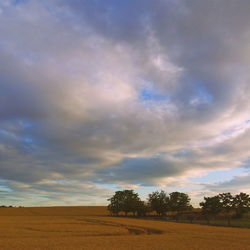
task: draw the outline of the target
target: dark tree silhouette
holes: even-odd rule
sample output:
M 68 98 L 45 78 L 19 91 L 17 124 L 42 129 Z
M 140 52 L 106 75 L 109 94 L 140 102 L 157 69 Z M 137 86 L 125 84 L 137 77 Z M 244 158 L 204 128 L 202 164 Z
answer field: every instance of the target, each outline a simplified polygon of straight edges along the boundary
M 233 206 L 235 210 L 236 214 L 236 217 L 240 218 L 244 215 L 243 214 L 248 212 L 250 207 L 250 196 L 248 194 L 244 193 L 241 192 L 240 194 L 236 195 L 235 196 L 233 200 Z
M 137 216 L 146 216 L 149 211 L 150 213 L 150 208 L 148 204 L 146 202 L 142 201 L 138 201 L 136 210 L 137 214 Z
M 109 199 L 107 200 L 111 202 L 110 203 L 108 206 L 108 209 L 112 215 L 119 215 L 119 212 L 121 212 L 123 207 L 122 191 L 118 191 L 114 193 L 116 194 L 114 195 Z
M 180 212 L 189 210 L 193 207 L 190 204 L 190 199 L 188 195 L 184 193 L 178 192 L 173 192 L 168 196 L 170 196 L 169 201 L 169 207 L 171 211 L 174 211 L 178 213 L 175 215 L 175 219 L 178 220 Z
M 233 217 L 237 218 L 241 217 L 250 210 L 250 196 L 245 193 L 241 193 L 234 196 L 230 193 L 221 193 L 212 197 L 204 197 L 204 201 L 200 203 L 202 209 L 202 213 L 196 210 L 190 205 L 190 199 L 187 194 L 179 192 L 172 192 L 168 196 L 164 190 L 152 192 L 148 197 L 147 202 L 142 201 L 137 193 L 132 190 L 124 190 L 122 191 L 118 191 L 109 199 L 110 203 L 108 209 L 112 215 L 119 215 L 120 212 L 124 212 L 126 216 L 130 213 L 139 216 L 146 216 L 150 212 L 154 211 L 159 216 L 164 216 L 168 212 L 173 212 L 173 217 L 177 220 L 182 219 L 186 220 L 187 219 L 192 223 L 194 219 L 206 219 L 208 224 L 210 224 L 210 220 L 218 215 L 227 217 L 228 226 L 231 226 L 231 220 Z
M 151 206 L 152 211 L 155 211 L 159 216 L 163 216 L 169 209 L 169 198 L 166 193 L 162 190 L 160 191 L 156 191 L 148 195 L 148 201 L 150 208 Z
M 219 214 L 222 210 L 222 204 L 221 204 L 219 196 L 217 195 L 218 196 L 210 197 L 204 197 L 204 199 L 205 201 L 200 203 L 200 205 L 202 208 L 202 212 L 206 217 L 208 224 L 210 223 L 210 217 Z
M 171 211 L 184 211 L 189 210 L 191 206 L 190 203 L 190 199 L 188 195 L 184 193 L 178 192 L 173 192 L 169 194 L 170 198 L 170 201 L 169 199 L 170 207 Z
M 222 193 L 218 195 L 221 203 L 222 209 L 222 211 L 226 214 L 228 223 L 228 226 L 232 225 L 231 224 L 231 218 L 234 207 L 233 206 L 233 202 L 234 198 L 231 193 Z
M 139 201 L 140 203 L 140 199 L 137 193 L 133 193 L 135 192 L 132 190 L 125 190 L 121 191 L 118 191 L 114 193 L 116 194 L 107 200 L 111 202 L 110 203 L 108 206 L 108 209 L 111 213 L 112 214 L 118 215 L 120 211 L 121 212 L 124 212 L 126 216 L 130 212 L 136 213 L 138 206 Z

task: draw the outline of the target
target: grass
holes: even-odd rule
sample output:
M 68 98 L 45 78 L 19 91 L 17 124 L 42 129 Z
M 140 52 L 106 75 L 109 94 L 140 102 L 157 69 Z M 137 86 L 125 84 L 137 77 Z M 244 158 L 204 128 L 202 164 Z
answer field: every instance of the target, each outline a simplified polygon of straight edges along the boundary
M 0 249 L 6 250 L 11 249 L 89 249 L 170 249 L 178 250 L 187 249 L 225 249 L 229 250 L 233 249 L 237 250 L 250 249 L 250 230 L 243 228 L 215 227 L 200 225 L 151 220 L 117 217 L 109 217 L 105 207 L 52 207 L 48 208 L 0 208 Z
M 235 227 L 250 228 L 250 214 L 245 215 L 243 216 L 245 217 L 237 219 L 233 218 L 230 221 L 230 227 Z M 209 223 L 210 226 L 228 226 L 228 223 L 227 218 L 222 218 L 220 219 L 211 219 Z M 193 220 L 192 224 L 198 224 L 207 225 L 207 221 L 205 220 Z M 187 223 L 191 223 L 190 220 L 180 220 L 179 222 Z M 165 220 L 164 218 L 163 220 Z M 174 221 L 173 219 L 172 221 Z
M 231 219 L 230 227 L 237 227 L 250 228 L 250 220 L 248 219 L 243 218 L 241 219 Z M 227 220 L 223 219 L 225 220 L 220 220 L 216 219 L 218 220 L 212 220 L 210 221 L 210 225 L 219 226 L 228 226 L 228 224 Z M 207 224 L 207 222 L 202 220 L 198 220 L 193 223 L 202 224 Z

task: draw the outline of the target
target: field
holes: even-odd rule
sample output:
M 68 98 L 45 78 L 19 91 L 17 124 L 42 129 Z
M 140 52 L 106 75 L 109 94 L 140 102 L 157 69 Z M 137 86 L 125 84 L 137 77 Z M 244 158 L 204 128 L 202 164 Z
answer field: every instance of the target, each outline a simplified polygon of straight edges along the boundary
M 171 249 L 175 250 L 188 249 L 233 249 L 237 250 L 250 249 L 250 229 L 240 228 L 215 227 L 211 226 L 169 222 L 161 221 L 139 219 L 116 217 L 109 217 L 106 207 L 47 207 L 43 208 L 0 208 L 0 249 L 6 250 L 11 249 L 85 249 Z

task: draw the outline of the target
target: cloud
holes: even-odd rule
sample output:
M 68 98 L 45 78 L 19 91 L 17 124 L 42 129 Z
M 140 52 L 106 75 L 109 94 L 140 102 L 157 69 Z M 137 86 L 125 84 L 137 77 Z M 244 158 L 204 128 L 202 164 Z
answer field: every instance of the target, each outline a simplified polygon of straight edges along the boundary
M 34 190 L 55 190 L 63 196 L 80 183 L 90 183 L 96 187 L 95 195 L 101 197 L 103 190 L 98 190 L 98 185 L 134 185 L 138 186 L 165 185 L 173 178 L 179 178 L 183 183 L 194 173 L 241 167 L 249 156 L 248 148 L 250 92 L 249 77 L 250 62 L 249 57 L 249 2 L 245 0 L 237 1 L 215 1 L 203 2 L 195 0 L 187 1 L 127 1 L 122 3 L 112 0 L 104 1 L 65 1 L 61 0 L 45 1 L 30 0 L 17 2 L 9 0 L 0 3 L 0 163 L 1 177 L 6 186 L 15 191 L 19 189 L 25 196 L 27 192 L 25 185 Z M 59 186 L 59 182 L 66 182 L 65 187 L 56 189 L 51 183 Z M 20 183 L 25 186 L 13 186 L 13 182 Z
M 221 183 L 207 184 L 206 187 L 207 189 L 213 192 L 231 192 L 235 194 L 235 193 L 244 192 L 249 193 L 250 189 L 249 186 L 250 176 L 248 172 L 245 173 L 237 176 L 234 176 L 230 181 L 220 182 Z

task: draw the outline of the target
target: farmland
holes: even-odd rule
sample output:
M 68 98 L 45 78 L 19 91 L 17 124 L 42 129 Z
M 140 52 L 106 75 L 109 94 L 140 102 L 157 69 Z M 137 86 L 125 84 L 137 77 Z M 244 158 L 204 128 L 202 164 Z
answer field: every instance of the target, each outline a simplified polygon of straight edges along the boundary
M 119 217 L 110 217 L 105 207 L 45 207 L 41 208 L 0 208 L 0 249 L 96 249 L 237 249 L 250 249 L 250 230 L 242 228 L 214 227 L 210 226 L 150 220 Z

